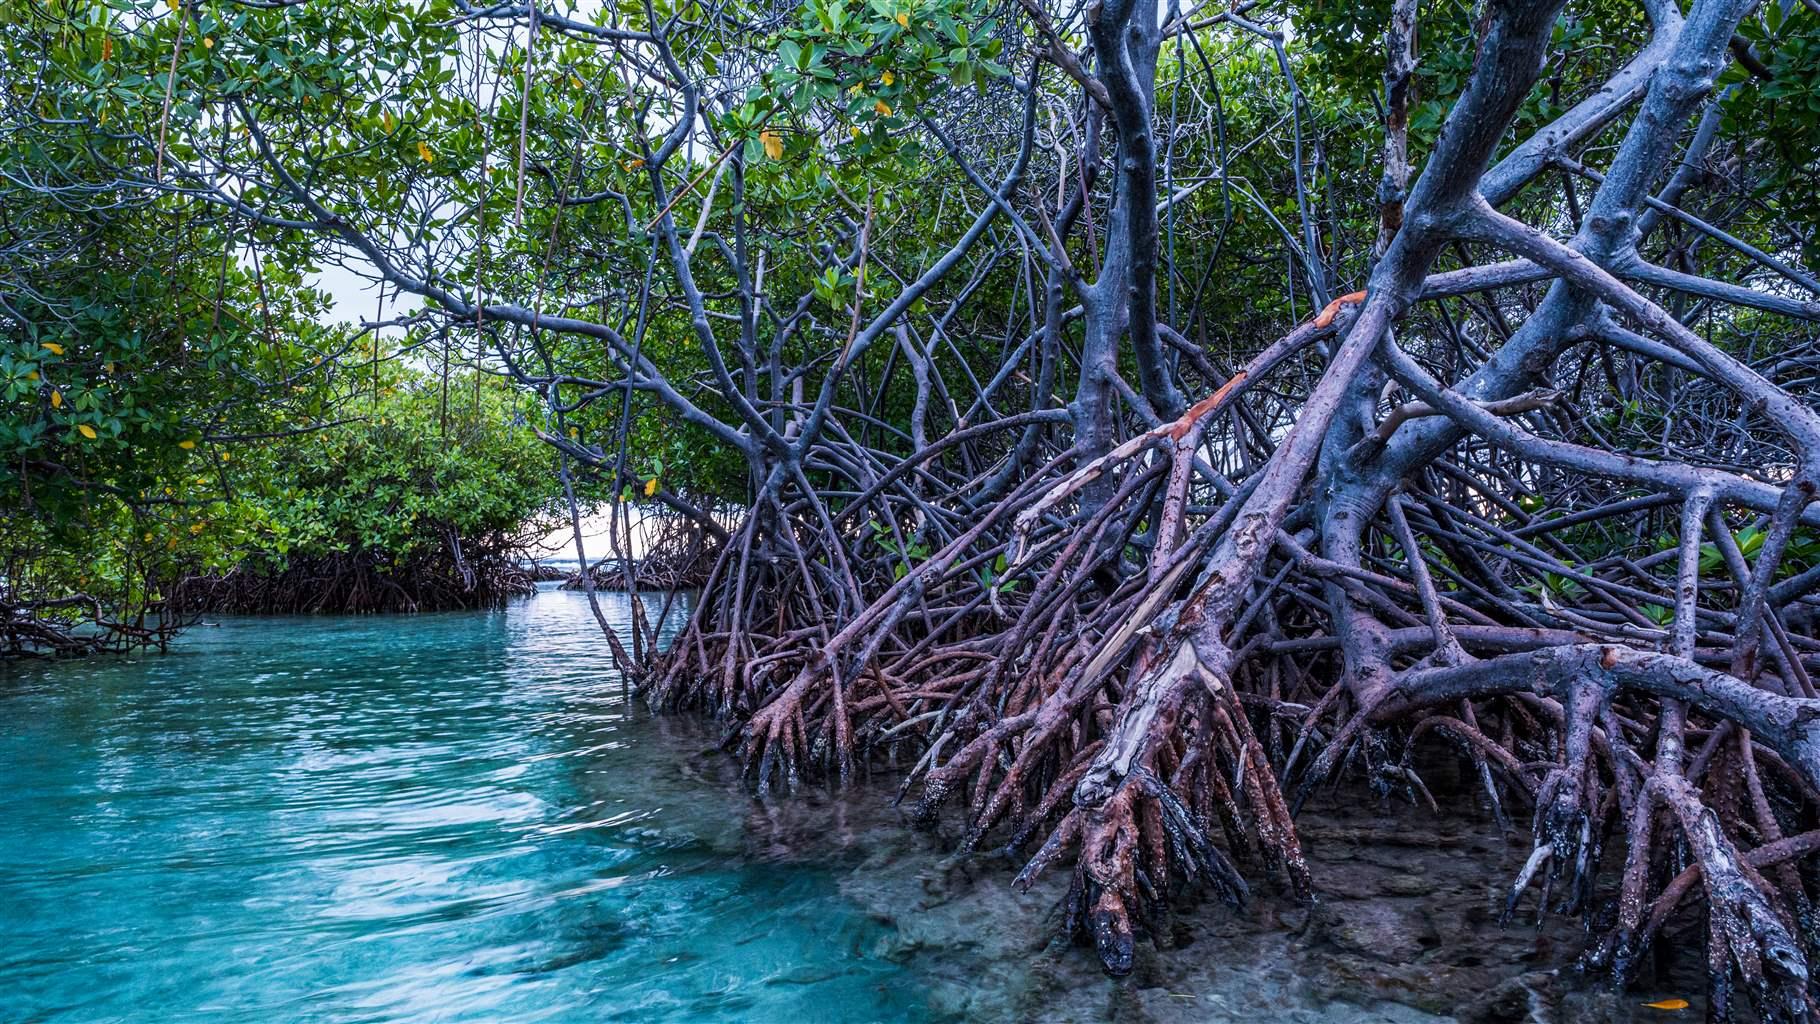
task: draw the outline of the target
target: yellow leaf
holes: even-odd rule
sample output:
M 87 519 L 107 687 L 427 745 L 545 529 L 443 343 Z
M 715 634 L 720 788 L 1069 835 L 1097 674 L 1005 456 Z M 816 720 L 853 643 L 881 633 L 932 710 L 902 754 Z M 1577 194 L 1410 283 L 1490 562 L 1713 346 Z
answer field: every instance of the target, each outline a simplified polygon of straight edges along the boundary
M 49 342 L 45 342 L 40 346 L 55 355 L 60 356 L 64 354 L 64 350 L 63 346 L 57 343 Z
M 37 381 L 39 378 L 39 374 L 37 370 L 28 371 L 27 378 L 28 381 Z
M 423 161 L 427 163 L 433 162 L 434 155 L 427 143 L 420 140 L 417 144 L 417 150 L 418 154 Z
M 896 16 L 896 20 L 900 27 L 908 27 L 909 18 L 907 13 L 900 13 Z
M 205 49 L 212 49 L 214 45 L 214 40 L 210 37 L 204 37 L 203 44 Z
M 767 130 L 760 133 L 760 140 L 767 156 L 772 160 L 780 159 L 783 154 L 783 144 L 781 138 L 774 132 Z
M 388 112 L 382 113 L 382 126 L 384 131 L 389 134 L 393 129 L 395 123 L 392 115 Z
M 850 131 L 851 135 L 854 139 L 858 139 L 862 133 L 861 129 L 857 126 L 850 126 Z
M 654 477 L 646 482 L 644 489 L 645 496 L 649 497 L 655 494 L 658 488 L 658 479 Z
M 190 532 L 193 534 L 200 534 L 205 528 L 206 524 L 202 522 L 194 523 L 190 528 Z
M 583 82 L 578 76 L 570 75 L 570 81 L 574 88 L 579 89 L 583 88 Z
M 104 63 L 111 58 L 113 47 L 111 37 L 104 37 L 102 44 L 101 58 Z
M 113 361 L 109 361 L 104 364 L 105 371 L 109 374 L 113 374 L 115 371 L 115 364 Z
M 891 116 L 893 112 L 891 107 L 884 100 L 880 99 L 875 102 L 875 111 L 882 116 Z
M 53 391 L 50 400 L 53 408 L 60 408 L 63 403 L 62 394 L 58 391 Z
M 881 80 L 882 84 L 886 86 L 894 85 L 895 77 L 892 71 L 887 70 L 882 73 Z
M 575 426 L 568 429 L 568 435 L 571 440 L 578 439 L 578 430 Z
M 1672 998 L 1643 1004 L 1645 1007 L 1662 1010 L 1680 1010 L 1687 1009 L 1690 1005 L 1687 1000 L 1679 998 Z
M 227 452 L 223 452 L 221 455 L 221 459 L 223 462 L 227 462 L 231 460 L 231 454 Z
M 95 439 L 97 434 L 93 427 L 87 424 L 79 424 L 77 430 L 85 437 L 89 439 Z
M 178 443 L 178 448 L 185 450 L 193 450 L 196 446 L 196 441 L 189 439 L 185 439 Z
M 625 161 L 623 165 L 627 172 L 635 171 L 641 168 L 645 165 L 645 161 L 641 158 L 636 158 Z
M 173 13 L 179 9 L 179 0 L 166 0 L 167 6 Z

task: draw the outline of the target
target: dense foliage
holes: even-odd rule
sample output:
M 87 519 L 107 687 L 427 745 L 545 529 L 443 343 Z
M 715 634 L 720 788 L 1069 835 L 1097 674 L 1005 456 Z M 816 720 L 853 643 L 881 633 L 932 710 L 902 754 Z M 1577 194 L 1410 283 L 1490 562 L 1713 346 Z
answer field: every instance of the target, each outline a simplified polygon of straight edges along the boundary
M 8 176 L 0 189 L 0 602 L 0 655 L 83 651 L 165 642 L 186 620 L 167 601 L 189 577 L 280 573 L 293 558 L 317 560 L 355 547 L 388 564 L 405 565 L 465 540 L 486 560 L 509 564 L 555 495 L 548 454 L 496 380 L 439 380 L 421 354 L 374 348 L 373 335 L 330 324 L 325 298 L 306 283 L 308 265 L 256 248 L 237 225 L 190 216 L 181 206 L 113 183 L 52 133 L 25 131 L 15 122 L 4 137 Z M 487 599 L 453 572 L 457 585 L 439 603 L 470 604 Z M 55 192 L 34 187 L 41 177 L 59 182 Z
M 556 523 L 550 452 L 527 427 L 513 397 L 494 380 L 452 379 L 445 383 L 392 361 L 371 364 L 358 384 L 363 393 L 341 410 L 350 420 L 274 452 L 275 464 L 260 488 L 247 494 L 243 506 L 255 527 L 236 548 L 233 567 L 188 579 L 179 587 L 179 605 L 189 611 L 406 611 L 487 606 L 530 588 L 518 563 Z
M 0 240 L 0 502 L 0 653 L 71 651 L 164 641 L 178 621 L 161 612 L 165 593 L 184 573 L 230 564 L 260 538 L 259 517 L 245 493 L 266 483 L 280 439 L 303 437 L 337 405 L 334 357 L 347 345 L 344 333 L 316 325 L 323 306 L 292 277 L 226 261 L 223 238 L 158 206 L 121 193 L 75 186 L 50 198 L 17 186 L 6 190 Z M 6 157 L 22 168 L 40 158 L 32 138 L 14 133 Z

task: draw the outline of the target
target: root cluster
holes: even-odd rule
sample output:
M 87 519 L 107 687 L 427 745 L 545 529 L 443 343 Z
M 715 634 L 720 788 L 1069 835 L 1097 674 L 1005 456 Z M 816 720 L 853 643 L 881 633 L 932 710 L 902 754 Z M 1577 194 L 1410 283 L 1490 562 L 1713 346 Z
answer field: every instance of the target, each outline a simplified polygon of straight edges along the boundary
M 1444 750 L 1461 759 L 1495 821 L 1528 831 L 1533 852 L 1507 894 L 1508 915 L 1577 915 L 1592 934 L 1586 960 L 1624 983 L 1666 934 L 1696 929 L 1707 951 L 1712 1014 L 1811 1020 L 1820 937 L 1813 852 L 1820 847 L 1820 643 L 1813 636 L 1820 412 L 1780 381 L 1816 356 L 1811 340 L 1754 363 L 1696 333 L 1649 295 L 1629 212 L 1644 206 L 1642 186 L 1675 157 L 1674 139 L 1649 128 L 1696 110 L 1698 69 L 1722 58 L 1733 10 L 1715 3 L 1657 29 L 1642 106 L 1576 235 L 1563 243 L 1495 208 L 1551 164 L 1553 139 L 1596 131 L 1616 112 L 1595 97 L 1492 163 L 1500 132 L 1537 73 L 1554 6 L 1492 5 L 1474 73 L 1420 179 L 1408 188 L 1366 289 L 1339 299 L 1238 367 L 1220 368 L 1186 344 L 1170 375 L 1096 393 L 1096 323 L 1107 294 L 1086 292 L 1082 387 L 1066 411 L 1045 406 L 954 427 L 903 456 L 831 429 L 782 457 L 754 451 L 755 501 L 715 561 L 688 627 L 642 677 L 652 703 L 722 716 L 753 784 L 766 791 L 888 766 L 923 825 L 958 817 L 962 851 L 994 847 L 1022 861 L 1019 886 L 1052 869 L 1070 871 L 1065 921 L 1117 975 L 1185 893 L 1240 903 L 1260 883 L 1303 897 L 1314 891 L 1294 819 L 1309 796 L 1332 784 L 1434 806 L 1417 756 Z M 1642 405 L 1683 410 L 1648 439 L 1614 430 L 1604 409 Z M 1441 269 L 1469 243 L 1513 259 Z M 1751 305 L 1759 300 L 1682 276 L 1670 285 Z M 1111 392 L 1123 394 L 1130 419 L 1109 418 Z M 1130 338 L 1153 311 L 1131 304 Z M 919 418 L 931 368 L 918 362 Z
M 445 550 L 396 561 L 364 551 L 295 557 L 276 567 L 250 561 L 224 573 L 187 577 L 175 590 L 172 606 L 188 614 L 351 614 L 443 611 L 498 607 L 511 598 L 532 594 L 536 583 L 513 550 L 469 550 L 458 561 Z

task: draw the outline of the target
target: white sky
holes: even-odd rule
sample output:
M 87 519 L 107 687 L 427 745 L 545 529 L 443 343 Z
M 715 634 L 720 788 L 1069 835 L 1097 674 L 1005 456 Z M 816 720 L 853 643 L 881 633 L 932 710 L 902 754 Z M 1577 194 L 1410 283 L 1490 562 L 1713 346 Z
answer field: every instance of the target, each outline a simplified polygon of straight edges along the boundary
M 371 319 L 378 310 L 378 291 L 376 282 L 364 279 L 353 271 L 342 266 L 328 265 L 309 282 L 327 293 L 332 301 L 330 320 L 357 323 L 364 319 Z
M 583 540 L 590 562 L 595 562 L 614 553 L 609 538 L 609 515 L 604 511 L 596 515 L 582 517 Z M 539 561 L 578 560 L 573 542 L 573 530 L 566 524 L 545 536 L 542 551 L 537 553 Z M 633 557 L 642 557 L 644 550 L 641 533 L 635 518 L 631 548 Z M 634 516 L 639 516 L 634 506 L 631 511 Z

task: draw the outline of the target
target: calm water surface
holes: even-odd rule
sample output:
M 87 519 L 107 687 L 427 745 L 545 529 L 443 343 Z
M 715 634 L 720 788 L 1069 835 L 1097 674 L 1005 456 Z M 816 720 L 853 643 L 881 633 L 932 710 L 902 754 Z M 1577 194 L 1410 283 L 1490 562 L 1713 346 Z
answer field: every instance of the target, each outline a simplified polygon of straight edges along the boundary
M 0 670 L 0 1021 L 494 1021 L 927 1020 L 933 1015 L 909 970 L 890 961 L 887 927 L 839 892 L 835 874 L 812 858 L 756 854 L 749 833 L 754 804 L 723 777 L 702 777 L 711 734 L 648 717 L 626 701 L 580 595 L 547 590 L 502 612 L 409 617 L 233 620 L 192 632 L 171 655 Z

